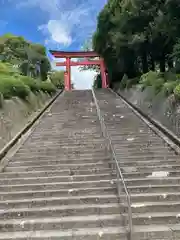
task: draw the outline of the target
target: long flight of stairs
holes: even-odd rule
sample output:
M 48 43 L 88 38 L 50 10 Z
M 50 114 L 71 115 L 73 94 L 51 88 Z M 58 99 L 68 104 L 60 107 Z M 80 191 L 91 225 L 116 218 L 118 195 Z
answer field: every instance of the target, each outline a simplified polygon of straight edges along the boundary
M 141 120 L 137 117 L 127 105 L 116 95 L 109 90 L 97 90 L 95 93 L 111 139 L 118 160 L 131 198 L 132 204 L 131 203 L 133 225 L 134 231 L 133 240 L 180 240 L 180 156 L 176 155 L 174 151 Z M 125 204 L 123 193 L 121 199 L 121 205 Z
M 58 98 L 52 107 L 46 113 L 24 143 L 12 157 L 2 173 L 0 173 L 0 240 L 28 240 L 63 240 L 74 239 L 78 240 L 83 239 L 92 240 L 101 239 L 105 240 L 126 239 L 125 231 L 121 226 L 121 220 L 120 210 L 116 193 L 116 186 L 113 180 L 114 176 L 109 166 L 110 157 L 105 148 L 105 143 L 101 133 L 100 126 L 92 96 L 92 91 L 78 91 L 66 92 Z

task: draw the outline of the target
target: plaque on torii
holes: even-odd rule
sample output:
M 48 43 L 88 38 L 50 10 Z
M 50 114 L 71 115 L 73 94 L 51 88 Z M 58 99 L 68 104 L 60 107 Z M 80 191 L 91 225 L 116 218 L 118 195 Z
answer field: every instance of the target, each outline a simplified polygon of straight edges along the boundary
M 65 90 L 71 90 L 71 66 L 79 66 L 96 65 L 100 67 L 101 76 L 102 82 L 102 88 L 107 88 L 108 86 L 108 76 L 105 65 L 104 61 L 96 52 L 92 51 L 86 51 L 74 52 L 56 51 L 50 50 L 50 53 L 56 58 L 63 58 L 67 59 L 63 62 L 56 62 L 56 66 L 64 66 L 66 67 L 66 71 L 64 73 L 64 80 Z M 71 58 L 90 58 L 93 57 L 91 58 L 99 57 L 99 59 L 97 60 L 88 60 L 86 59 L 82 61 L 71 61 Z

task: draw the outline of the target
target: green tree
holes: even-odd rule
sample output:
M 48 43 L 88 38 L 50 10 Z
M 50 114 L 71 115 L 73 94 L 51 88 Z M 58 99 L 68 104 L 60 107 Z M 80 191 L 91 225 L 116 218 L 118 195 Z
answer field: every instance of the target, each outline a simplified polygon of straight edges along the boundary
M 97 29 L 93 36 L 93 49 L 103 57 L 108 68 L 109 76 L 111 83 L 112 83 L 122 78 L 125 73 L 129 78 L 133 78 L 156 68 L 158 67 L 161 72 L 165 72 L 166 68 L 171 69 L 173 66 L 174 56 L 172 56 L 173 50 L 179 38 L 180 18 L 179 11 L 180 13 L 180 4 L 178 0 L 113 0 L 109 0 L 101 12 L 98 17 Z
M 45 47 L 39 44 L 32 43 L 24 39 L 23 37 L 10 34 L 6 34 L 0 37 L 0 52 L 1 58 L 3 62 L 7 62 L 18 66 L 23 74 L 28 76 L 35 77 L 35 78 L 40 77 L 43 81 L 47 79 L 47 75 L 51 68 L 50 65 L 49 61 L 46 55 L 46 51 Z

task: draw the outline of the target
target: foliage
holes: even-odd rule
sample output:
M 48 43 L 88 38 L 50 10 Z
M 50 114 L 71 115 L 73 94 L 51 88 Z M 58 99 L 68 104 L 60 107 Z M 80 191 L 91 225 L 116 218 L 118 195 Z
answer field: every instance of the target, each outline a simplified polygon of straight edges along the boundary
M 117 79 L 121 80 L 125 73 L 130 78 L 136 77 L 151 70 L 153 71 L 157 68 L 159 68 L 161 73 L 166 71 L 166 69 L 171 70 L 174 66 L 173 61 L 175 61 L 176 71 L 180 72 L 177 68 L 180 57 L 180 14 L 179 16 L 180 8 L 180 4 L 179 0 L 127 0 L 108 0 L 108 2 L 100 13 L 98 17 L 97 29 L 93 36 L 93 49 L 104 58 L 110 77 L 110 83 L 113 83 Z
M 20 80 L 26 85 L 29 87 L 32 92 L 36 93 L 40 91 L 41 90 L 40 86 L 39 81 L 34 79 L 27 76 L 20 76 Z
M 6 34 L 0 37 L 0 56 L 2 61 L 6 63 L 9 63 L 13 65 L 18 66 L 23 75 L 34 77 L 34 78 L 39 77 L 44 81 L 47 79 L 47 75 L 51 68 L 50 65 L 48 58 L 46 56 L 46 51 L 45 47 L 39 44 L 32 43 L 24 39 L 23 37 L 17 36 L 10 34 Z
M 0 82 L 0 93 L 2 94 L 5 99 L 11 98 L 12 96 L 16 96 L 22 99 L 27 99 L 25 98 L 29 95 L 30 91 L 29 87 L 26 85 L 20 80 L 16 78 L 11 76 L 1 75 Z
M 168 81 L 170 82 L 165 82 L 163 86 L 162 90 L 165 95 L 166 96 L 167 96 L 171 95 L 176 87 L 179 83 L 179 81 Z
M 150 72 L 143 74 L 140 78 L 140 84 L 145 87 L 151 86 L 154 85 L 154 84 L 157 80 L 159 77 L 158 73 L 151 71 Z
M 91 70 L 96 72 L 99 73 L 100 69 L 100 67 L 96 65 L 89 65 L 85 66 L 81 66 L 79 67 L 80 71 Z M 84 45 L 82 47 L 82 51 L 90 51 L 94 50 L 92 48 L 92 41 L 91 39 L 87 39 L 89 40 L 85 41 Z M 94 60 L 96 59 L 94 58 L 88 58 L 89 61 Z
M 180 84 L 179 84 L 175 87 L 174 92 L 174 94 L 177 99 L 180 100 Z
M 19 75 L 19 71 L 15 68 L 13 68 L 12 64 L 8 63 L 9 62 L 3 63 L 1 60 L 0 62 L 0 74 L 9 75 L 14 75 L 18 73 Z
M 64 88 L 64 72 L 62 71 L 53 71 L 50 75 L 50 79 L 51 81 L 57 88 L 62 89 Z
M 152 86 L 154 90 L 155 94 L 158 94 L 162 89 L 164 85 L 164 79 L 162 78 L 158 78 L 154 83 Z
M 154 91 L 155 94 L 159 93 L 162 89 L 164 85 L 165 80 L 162 74 L 155 72 L 151 71 L 147 73 L 142 75 L 139 82 L 142 90 L 143 90 L 147 87 L 152 86 L 154 90 Z
M 1 57 L 0 66 L 0 102 L 2 102 L 1 99 L 8 99 L 14 96 L 24 99 L 29 95 L 31 91 L 35 93 L 42 91 L 51 94 L 55 93 L 56 89 L 62 86 L 62 73 L 60 79 L 58 79 L 58 76 L 54 75 L 52 81 L 47 81 L 48 74 L 51 69 L 49 60 L 46 56 L 46 51 L 45 47 L 39 44 L 31 43 L 27 41 L 22 37 L 17 36 L 10 34 L 6 34 L 0 37 L 0 59 Z
M 39 84 L 41 91 L 46 92 L 44 93 L 52 94 L 56 92 L 56 87 L 49 81 L 42 81 L 44 82 L 39 82 Z

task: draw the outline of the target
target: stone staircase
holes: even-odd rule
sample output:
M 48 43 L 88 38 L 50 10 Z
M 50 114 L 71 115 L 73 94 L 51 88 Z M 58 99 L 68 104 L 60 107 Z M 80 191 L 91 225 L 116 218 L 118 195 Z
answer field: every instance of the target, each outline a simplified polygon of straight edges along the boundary
M 101 239 L 105 240 L 126 239 L 125 229 L 121 227 L 122 219 L 120 213 L 120 209 L 116 193 L 116 185 L 112 180 L 115 176 L 109 166 L 110 158 L 105 148 L 105 143 L 101 133 L 100 126 L 92 96 L 92 91 L 75 91 L 63 93 L 41 119 L 39 123 L 33 130 L 31 134 L 24 143 L 12 157 L 2 173 L 1 171 L 0 175 L 0 239 L 5 240 L 50 240 L 83 239 L 92 240 Z
M 141 120 L 134 114 L 120 98 L 109 90 L 96 90 L 95 94 L 107 127 L 118 160 L 120 164 L 129 193 L 131 196 L 132 219 L 134 228 L 133 240 L 179 240 L 180 238 L 180 157 L 159 137 Z M 125 196 L 121 195 L 121 207 L 125 204 L 124 202 Z

